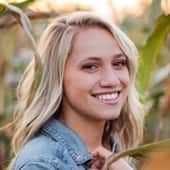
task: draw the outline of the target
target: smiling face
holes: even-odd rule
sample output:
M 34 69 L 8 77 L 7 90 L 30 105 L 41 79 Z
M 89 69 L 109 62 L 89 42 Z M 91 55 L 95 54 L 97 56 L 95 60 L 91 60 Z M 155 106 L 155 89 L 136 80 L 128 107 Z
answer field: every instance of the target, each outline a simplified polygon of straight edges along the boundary
M 63 112 L 67 117 L 82 118 L 100 120 L 111 120 L 117 118 L 120 114 L 122 107 L 127 99 L 129 83 L 129 74 L 127 64 L 127 59 L 119 47 L 111 34 L 106 30 L 102 28 L 98 27 L 94 27 L 81 30 L 75 37 L 73 44 L 73 48 L 71 54 L 68 58 L 65 66 L 63 83 L 64 87 L 64 93 L 62 106 L 63 108 Z

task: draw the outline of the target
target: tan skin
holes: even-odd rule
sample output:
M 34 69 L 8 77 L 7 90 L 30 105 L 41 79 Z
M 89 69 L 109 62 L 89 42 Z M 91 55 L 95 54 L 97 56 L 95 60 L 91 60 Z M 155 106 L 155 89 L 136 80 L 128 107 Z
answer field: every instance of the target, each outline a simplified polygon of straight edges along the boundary
M 64 93 L 62 107 L 62 113 L 60 119 L 72 129 L 80 136 L 87 146 L 89 151 L 94 155 L 98 154 L 105 159 L 113 153 L 102 145 L 102 139 L 104 126 L 107 120 L 118 118 L 121 110 L 127 98 L 129 86 L 129 74 L 127 66 L 127 59 L 119 47 L 111 34 L 105 29 L 98 27 L 89 28 L 83 29 L 78 33 L 74 39 L 73 48 L 71 54 L 66 63 L 64 75 Z M 123 160 L 118 161 L 112 166 L 112 170 L 131 170 L 128 164 Z M 93 169 L 97 169 L 94 164 Z

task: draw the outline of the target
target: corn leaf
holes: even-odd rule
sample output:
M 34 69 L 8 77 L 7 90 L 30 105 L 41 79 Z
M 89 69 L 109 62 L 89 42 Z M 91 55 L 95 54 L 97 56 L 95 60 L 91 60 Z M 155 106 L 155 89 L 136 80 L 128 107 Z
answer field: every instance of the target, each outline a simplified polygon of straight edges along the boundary
M 170 32 L 170 15 L 166 16 L 165 15 L 161 15 L 158 19 L 156 23 L 155 27 L 152 33 L 151 34 L 143 47 L 140 52 L 141 59 L 141 63 L 139 69 L 138 80 L 138 88 L 142 96 L 143 95 L 144 97 L 145 92 L 149 90 L 150 83 L 152 79 L 152 76 L 155 65 L 159 55 L 160 49 L 168 32 L 169 30 Z
M 10 4 L 17 7 L 22 8 L 26 6 L 30 3 L 36 1 L 34 0 L 21 0 L 23 1 L 20 0 L 19 2 L 15 1 L 14 2 L 10 2 Z M 10 10 L 3 5 L 0 4 L 0 16 L 5 14 L 9 12 Z M 6 0 L 0 0 L 0 2 L 9 2 Z
M 35 94 L 36 90 L 38 87 L 41 79 L 42 69 L 41 58 L 37 49 L 37 45 L 35 39 L 33 35 L 32 27 L 29 19 L 25 13 L 19 8 L 13 5 L 8 3 L 5 1 L 0 1 L 0 5 L 8 9 L 16 18 L 23 28 L 31 43 L 33 49 L 35 53 L 33 57 L 34 57 L 34 80 L 31 87 L 30 92 L 30 98 L 28 102 L 29 103 L 30 103 L 32 99 Z M 27 74 L 27 69 L 23 76 L 20 83 L 21 84 Z
M 129 149 L 125 151 L 121 152 L 116 155 L 111 156 L 108 160 L 107 159 L 104 165 L 103 170 L 109 170 L 109 166 L 113 163 L 119 159 L 124 157 L 129 156 L 133 158 L 138 160 L 143 159 L 149 158 L 148 157 L 149 155 L 154 152 L 158 152 L 163 151 L 170 150 L 170 139 L 166 139 L 168 140 L 163 140 L 158 142 L 142 145 L 136 148 Z

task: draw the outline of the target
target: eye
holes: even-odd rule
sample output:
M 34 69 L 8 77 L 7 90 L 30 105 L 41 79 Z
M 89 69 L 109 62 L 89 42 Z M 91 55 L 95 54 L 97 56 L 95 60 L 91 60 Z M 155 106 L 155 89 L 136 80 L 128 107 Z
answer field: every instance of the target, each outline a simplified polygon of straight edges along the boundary
M 94 72 L 98 69 L 98 65 L 96 64 L 86 64 L 82 66 L 82 69 L 87 71 L 90 72 Z
M 127 65 L 127 60 L 126 60 L 122 59 L 124 60 L 114 61 L 112 64 L 114 68 L 120 70 L 118 69 L 122 69 L 126 67 L 127 67 L 128 63 Z

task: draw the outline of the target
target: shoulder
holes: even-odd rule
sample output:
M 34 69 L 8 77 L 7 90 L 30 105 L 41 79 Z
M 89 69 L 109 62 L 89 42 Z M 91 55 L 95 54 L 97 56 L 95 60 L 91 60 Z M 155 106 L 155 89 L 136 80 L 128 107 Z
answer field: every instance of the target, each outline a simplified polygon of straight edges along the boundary
M 67 152 L 65 148 L 61 142 L 59 141 L 55 141 L 48 137 L 49 136 L 42 135 L 38 135 L 40 136 L 35 137 L 28 142 L 21 150 L 17 155 L 16 159 L 14 163 L 14 170 L 23 170 L 32 169 L 30 170 L 49 169 L 51 170 L 56 169 L 63 169 L 62 166 L 64 166 L 63 159 L 63 155 Z

